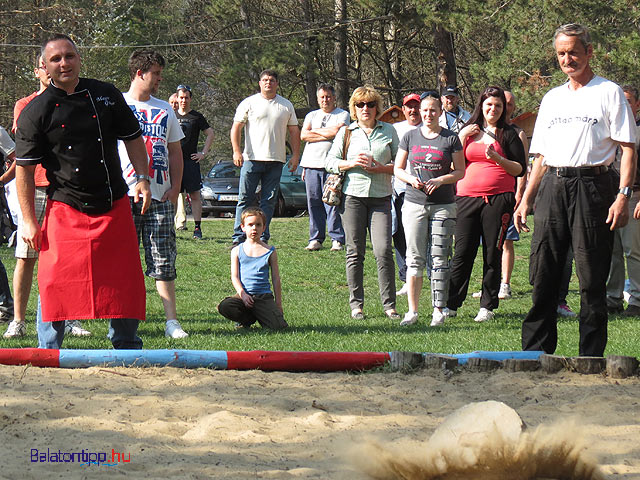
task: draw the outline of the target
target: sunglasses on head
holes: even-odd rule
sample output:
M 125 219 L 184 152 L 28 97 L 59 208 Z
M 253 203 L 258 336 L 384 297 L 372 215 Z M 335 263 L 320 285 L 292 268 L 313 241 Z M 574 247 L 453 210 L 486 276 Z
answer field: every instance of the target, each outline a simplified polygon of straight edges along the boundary
M 176 87 L 176 91 L 181 90 L 185 90 L 191 93 L 191 88 L 187 85 L 181 84 Z
M 355 104 L 356 107 L 361 109 L 364 108 L 365 104 L 369 109 L 375 108 L 377 106 L 377 102 L 373 101 L 369 102 L 359 102 Z
M 426 98 L 432 98 L 439 99 L 440 97 L 439 93 L 437 91 L 433 90 L 429 90 L 424 92 L 420 95 L 420 99 L 422 100 Z

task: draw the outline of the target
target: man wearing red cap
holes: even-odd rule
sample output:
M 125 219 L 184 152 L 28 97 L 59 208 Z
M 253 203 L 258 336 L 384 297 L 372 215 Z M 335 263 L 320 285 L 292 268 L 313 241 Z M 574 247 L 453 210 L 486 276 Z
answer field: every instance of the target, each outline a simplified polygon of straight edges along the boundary
M 392 219 L 392 232 L 399 277 L 403 284 L 400 290 L 396 291 L 396 295 L 407 295 L 406 276 L 406 265 L 405 261 L 406 245 L 401 210 L 404 202 L 404 198 L 406 187 L 406 183 L 394 177 L 393 184 Z M 422 125 L 419 109 L 420 109 L 420 95 L 413 93 L 403 97 L 403 102 L 402 109 L 406 120 L 401 122 L 394 123 L 393 125 L 400 139 L 409 131 Z

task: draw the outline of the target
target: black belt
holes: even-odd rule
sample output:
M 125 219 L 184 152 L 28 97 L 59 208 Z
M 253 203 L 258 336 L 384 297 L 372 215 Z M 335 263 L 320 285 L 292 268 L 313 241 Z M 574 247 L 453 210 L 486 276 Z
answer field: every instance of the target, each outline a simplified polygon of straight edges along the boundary
M 609 170 L 608 166 L 595 166 L 593 167 L 549 167 L 549 171 L 553 174 L 558 176 L 567 177 L 584 177 L 582 176 L 591 177 L 596 176 L 607 173 Z

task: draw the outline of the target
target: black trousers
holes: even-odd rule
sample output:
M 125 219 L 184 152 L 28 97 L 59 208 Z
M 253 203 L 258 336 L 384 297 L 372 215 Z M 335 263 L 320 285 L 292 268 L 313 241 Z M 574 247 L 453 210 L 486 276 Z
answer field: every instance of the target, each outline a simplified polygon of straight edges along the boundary
M 392 197 L 393 207 L 395 211 L 395 215 L 397 222 L 397 228 L 395 233 L 392 237 L 394 246 L 396 263 L 398 268 L 398 276 L 402 282 L 406 282 L 406 273 L 407 269 L 406 260 L 406 248 L 407 248 L 404 229 L 402 219 L 402 208 L 404 201 L 405 194 L 404 192 L 400 194 Z
M 585 356 L 603 356 L 607 341 L 607 328 L 606 283 L 610 265 L 613 240 L 613 233 L 605 222 L 609 208 L 615 199 L 616 189 L 611 175 L 607 173 L 592 177 L 561 177 L 549 172 L 542 179 L 536 201 L 530 263 L 530 282 L 533 287 L 532 300 L 533 304 L 522 325 L 522 350 L 542 350 L 550 354 L 555 352 L 557 345 L 557 306 L 562 274 L 569 248 L 573 248 L 576 270 L 580 287 L 580 333 L 579 354 Z
M 455 231 L 455 248 L 452 264 L 449 291 L 448 308 L 456 310 L 461 306 L 468 293 L 469 282 L 478 248 L 482 237 L 483 267 L 482 291 L 480 306 L 492 311 L 499 306 L 498 294 L 501 278 L 501 268 L 502 248 L 508 227 L 512 217 L 515 204 L 515 196 L 513 192 L 509 192 L 485 197 L 456 196 L 457 212 L 457 221 Z
M 0 314 L 5 320 L 12 319 L 14 314 L 13 307 L 13 300 L 10 289 L 7 275 L 6 270 L 1 260 L 0 261 Z

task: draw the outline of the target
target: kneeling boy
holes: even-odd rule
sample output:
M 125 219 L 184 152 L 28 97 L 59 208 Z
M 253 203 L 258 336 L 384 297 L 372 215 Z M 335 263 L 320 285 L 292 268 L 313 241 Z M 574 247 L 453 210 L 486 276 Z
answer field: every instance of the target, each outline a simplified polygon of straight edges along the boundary
M 266 227 L 266 217 L 263 211 L 257 208 L 247 208 L 241 215 L 241 227 L 246 237 L 246 241 L 233 248 L 231 252 L 231 281 L 238 295 L 225 298 L 218 306 L 218 311 L 225 317 L 237 323 L 241 326 L 247 328 L 257 321 L 265 328 L 278 329 L 286 328 L 288 325 L 284 319 L 282 307 L 281 284 L 275 247 L 270 246 L 261 240 L 261 236 Z M 271 270 L 271 278 L 273 285 L 273 293 L 269 280 L 269 270 Z

